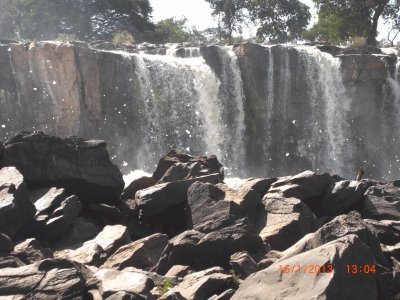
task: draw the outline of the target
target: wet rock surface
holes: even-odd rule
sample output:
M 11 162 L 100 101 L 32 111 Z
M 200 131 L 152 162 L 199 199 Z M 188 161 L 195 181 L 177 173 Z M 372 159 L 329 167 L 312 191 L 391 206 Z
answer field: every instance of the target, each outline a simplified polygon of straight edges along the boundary
M 90 202 L 70 194 L 70 186 L 58 180 L 55 186 L 32 186 L 32 170 L 26 169 L 27 177 L 14 166 L 1 167 L 0 173 L 0 296 L 12 299 L 214 299 L 311 299 L 321 297 L 328 299 L 397 299 L 400 295 L 400 221 L 398 217 L 398 182 L 350 181 L 337 176 L 306 171 L 293 176 L 273 178 L 251 178 L 238 181 L 228 186 L 223 180 L 216 157 L 193 157 L 171 152 L 161 160 L 156 172 L 158 179 L 144 177 L 126 189 L 120 188 L 115 202 Z M 9 147 L 6 142 L 6 156 L 28 158 L 29 149 Z M 79 159 L 66 163 L 70 170 L 84 169 L 88 163 Z M 68 157 L 71 148 L 56 146 L 59 157 Z M 64 173 L 60 169 L 45 170 L 43 174 Z M 135 203 L 133 207 L 121 205 L 129 200 Z M 354 265 L 358 266 L 357 273 L 352 269 Z M 17 167 L 24 163 L 16 161 Z

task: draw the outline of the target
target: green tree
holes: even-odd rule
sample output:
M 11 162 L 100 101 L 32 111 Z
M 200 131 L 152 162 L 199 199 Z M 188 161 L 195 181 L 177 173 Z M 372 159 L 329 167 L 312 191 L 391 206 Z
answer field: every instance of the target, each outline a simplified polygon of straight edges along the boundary
M 250 19 L 260 26 L 257 31 L 257 37 L 262 40 L 267 38 L 272 42 L 279 42 L 279 43 L 292 41 L 300 38 L 303 31 L 305 31 L 311 18 L 309 7 L 298 0 L 249 0 L 248 7 Z
M 310 29 L 304 32 L 303 35 L 304 38 L 311 41 L 328 42 L 338 44 L 348 39 L 348 35 L 346 33 L 346 29 L 344 25 L 343 21 L 341 17 L 335 14 L 332 14 L 325 17 L 319 19 L 319 21 Z
M 337 34 L 343 38 L 357 37 L 362 37 L 366 39 L 368 45 L 376 46 L 376 40 L 378 23 L 381 18 L 386 19 L 392 18 L 399 13 L 399 7 L 396 0 L 318 0 L 314 0 L 318 10 L 319 19 L 323 21 L 330 17 L 329 16 L 334 15 L 341 19 L 343 26 L 339 27 L 342 31 Z
M 186 28 L 187 18 L 177 19 L 173 18 L 169 18 L 160 21 L 156 24 L 154 32 L 149 32 L 149 39 L 154 42 L 161 43 L 178 43 L 187 41 L 189 38 L 189 34 Z
M 225 36 L 228 38 L 230 43 L 232 43 L 233 33 L 237 32 L 241 33 L 243 24 L 247 16 L 248 0 L 204 0 L 208 2 L 213 10 L 213 16 L 217 17 L 219 25 L 219 30 L 218 34 L 221 41 Z
M 0 0 L 0 4 L 3 9 L 0 12 L 0 37 L 28 39 L 54 39 L 60 34 L 72 34 L 81 39 L 111 39 L 115 32 L 125 30 L 134 35 L 139 34 L 147 30 L 152 30 L 152 25 L 150 21 L 152 9 L 148 0 L 34 0 Z

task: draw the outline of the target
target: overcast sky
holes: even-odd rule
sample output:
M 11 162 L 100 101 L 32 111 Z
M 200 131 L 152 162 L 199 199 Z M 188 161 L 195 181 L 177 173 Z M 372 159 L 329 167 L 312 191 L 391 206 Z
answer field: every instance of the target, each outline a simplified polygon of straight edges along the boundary
M 189 26 L 195 26 L 201 29 L 207 29 L 205 28 L 216 26 L 216 23 L 211 16 L 212 11 L 209 5 L 206 1 L 202 0 L 149 0 L 153 8 L 153 21 L 157 22 L 157 21 L 168 18 L 173 17 L 182 18 L 180 17 L 185 16 L 188 20 Z M 312 0 L 300 0 L 305 3 L 311 7 L 313 7 Z
M 188 25 L 197 27 L 200 29 L 205 29 L 209 27 L 216 27 L 216 22 L 211 15 L 212 10 L 207 2 L 203 0 L 149 0 L 153 8 L 153 21 L 157 22 L 160 20 L 172 17 L 182 18 L 184 15 L 188 20 Z M 311 12 L 313 16 L 312 23 L 314 23 L 316 19 L 316 12 L 312 0 L 299 0 L 311 7 Z M 385 37 L 385 29 L 381 24 L 380 29 L 381 33 L 379 38 Z

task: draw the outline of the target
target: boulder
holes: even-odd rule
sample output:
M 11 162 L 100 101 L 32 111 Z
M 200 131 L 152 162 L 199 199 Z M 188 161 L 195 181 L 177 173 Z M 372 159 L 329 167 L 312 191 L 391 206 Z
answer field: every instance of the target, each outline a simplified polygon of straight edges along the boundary
M 272 183 L 276 181 L 276 179 L 254 178 L 247 179 L 241 180 L 234 186 L 229 187 L 224 184 L 217 184 L 217 187 L 224 191 L 225 195 L 224 200 L 232 201 L 238 204 L 249 219 L 250 220 L 255 219 L 261 207 L 263 207 L 262 200 L 263 197 L 269 189 Z
M 315 232 L 305 236 L 294 245 L 276 256 L 281 259 L 292 257 L 301 253 L 306 252 L 332 241 L 349 235 L 357 235 L 360 240 L 369 248 L 376 262 L 383 266 L 388 266 L 388 262 L 383 255 L 379 242 L 375 236 L 371 232 L 367 226 L 356 212 L 352 212 L 347 215 L 342 215 L 337 217 L 323 226 Z
M 191 185 L 187 193 L 188 203 L 187 211 L 188 217 L 188 228 L 197 230 L 201 232 L 211 232 L 232 224 L 238 219 L 244 217 L 244 213 L 240 209 L 239 205 L 232 201 L 227 201 L 221 200 L 226 196 L 224 192 L 215 186 L 207 183 L 196 182 Z
M 140 295 L 147 297 L 150 297 L 150 292 L 154 285 L 153 281 L 147 276 L 141 273 L 122 271 L 106 269 L 101 269 L 94 274 L 94 277 L 100 281 L 102 295 L 104 299 L 118 292 L 122 292 Z
M 14 247 L 14 243 L 7 235 L 0 233 L 0 257 L 2 253 L 3 254 L 9 254 L 12 250 L 13 252 Z
M 268 193 L 263 199 L 265 206 L 265 213 L 261 215 L 258 225 L 260 229 L 260 236 L 264 241 L 270 245 L 272 249 L 279 250 L 284 250 L 296 243 L 300 239 L 305 235 L 316 230 L 317 226 L 316 218 L 305 203 L 295 198 L 288 198 L 274 197 L 277 195 Z
M 26 264 L 32 264 L 49 258 L 53 258 L 53 254 L 51 249 L 45 248 L 40 244 L 40 242 L 35 239 L 31 238 L 24 241 L 16 245 L 13 250 L 12 255 L 17 257 Z
M 78 217 L 72 224 L 70 229 L 65 233 L 63 237 L 58 240 L 53 246 L 56 249 L 64 249 L 76 245 L 82 244 L 87 241 L 93 238 L 102 230 L 98 227 L 95 223 L 89 219 L 84 217 Z
M 158 183 L 170 182 L 195 178 L 218 173 L 221 181 L 224 179 L 223 172 L 223 167 L 218 160 L 216 156 L 203 157 L 184 154 L 176 150 L 172 150 L 165 155 L 165 156 L 161 158 L 155 171 L 152 176 Z
M 184 299 L 192 300 L 196 300 L 207 299 L 212 296 L 220 293 L 233 287 L 236 285 L 231 275 L 223 274 L 223 270 L 219 268 L 212 268 L 206 270 L 194 273 L 188 275 L 184 278 L 182 283 L 171 289 L 170 292 L 178 292 L 182 295 Z
M 256 272 L 258 267 L 257 268 L 257 264 L 253 259 L 248 252 L 239 252 L 232 254 L 230 258 L 230 262 L 229 262 L 232 268 L 238 276 L 243 279 L 247 277 L 251 274 Z
M 174 265 L 165 275 L 165 277 L 184 277 L 190 273 L 191 273 L 192 269 L 188 266 L 178 265 Z
M 68 194 L 75 194 L 84 203 L 117 203 L 124 186 L 122 175 L 117 167 L 111 163 L 108 153 L 105 141 L 85 140 L 75 137 L 66 138 L 64 139 L 46 135 L 41 132 L 21 132 L 6 142 L 5 149 L 2 161 L 2 166 L 15 166 L 21 171 L 30 189 L 49 187 L 58 187 L 65 188 Z
M 17 257 L 13 256 L 0 256 L 0 269 L 7 268 L 17 268 L 25 265 L 24 262 Z
M 102 266 L 102 268 L 109 269 L 115 269 L 122 270 L 127 267 L 133 267 L 146 270 L 151 268 L 155 266 L 160 258 L 163 251 L 168 242 L 168 236 L 163 234 L 155 234 L 150 236 L 123 246 L 117 250 L 114 254 L 110 256 Z
M 153 178 L 153 177 L 144 176 L 134 180 L 124 189 L 122 195 L 121 193 L 121 198 L 125 201 L 129 200 L 130 199 L 135 199 L 135 195 L 137 191 L 148 188 L 156 184 L 156 182 Z
M 224 292 L 218 295 L 215 295 L 209 298 L 208 300 L 230 300 L 234 294 L 235 292 L 235 290 L 233 289 L 229 289 Z
M 203 182 L 218 183 L 220 179 L 219 174 L 212 174 L 192 179 L 158 184 L 149 188 L 137 191 L 136 193 L 135 200 L 137 207 L 140 222 L 148 223 L 153 225 L 157 224 L 156 229 L 161 232 L 173 235 L 181 232 L 185 230 L 187 221 L 186 212 L 187 192 L 190 186 L 196 181 Z
M 0 295 L 14 299 L 86 299 L 86 281 L 79 268 L 73 263 L 67 260 L 45 260 L 35 264 L 14 268 L 6 268 L 1 270 L 0 275 Z
M 400 220 L 400 181 L 390 182 L 392 183 L 379 184 L 369 187 L 365 194 L 363 201 L 358 209 L 361 214 L 363 218 L 379 220 Z
M 369 299 L 374 300 L 378 298 L 377 277 L 375 273 L 366 274 L 348 274 L 347 269 L 347 265 L 357 265 L 361 266 L 368 265 L 375 265 L 374 257 L 370 249 L 355 235 L 349 235 L 323 245 L 314 249 L 277 262 L 266 269 L 251 275 L 243 281 L 236 293 L 233 295 L 232 300 L 255 299 L 265 299 L 267 294 L 269 299 Z M 320 267 L 325 266 L 325 272 L 315 272 L 316 266 Z M 285 266 L 288 266 L 288 272 L 282 272 Z M 328 272 L 331 267 L 332 272 Z
M 389 245 L 394 245 L 400 242 L 400 221 L 387 220 L 383 220 L 379 221 L 370 219 L 364 219 L 365 224 L 369 229 L 379 240 L 382 244 Z
M 84 264 L 98 266 L 119 248 L 124 245 L 132 242 L 126 227 L 122 225 L 116 225 L 110 226 L 111 225 L 103 227 L 105 228 L 92 240 L 87 241 L 82 245 L 78 245 L 72 249 L 67 249 L 54 252 L 55 257 L 64 258 Z
M 156 268 L 157 273 L 161 274 L 165 274 L 172 266 L 180 264 L 189 266 L 195 270 L 199 270 L 214 266 L 223 266 L 229 268 L 229 263 L 230 255 L 236 252 L 243 251 L 247 251 L 250 253 L 262 253 L 265 251 L 264 246 L 260 237 L 253 233 L 252 229 L 244 219 L 240 219 L 233 224 L 210 233 L 204 233 L 194 230 L 188 230 L 171 239 L 165 249 Z
M 74 195 L 67 198 L 60 203 L 59 207 L 55 207 L 52 211 L 51 208 L 46 211 L 39 213 L 35 216 L 35 235 L 41 239 L 41 240 L 45 240 L 50 242 L 55 241 L 65 235 L 65 234 L 71 226 L 80 213 L 81 211 L 82 205 L 78 198 Z
M 27 224 L 32 220 L 35 214 L 35 208 L 29 200 L 28 191 L 21 173 L 14 167 L 8 167 L 0 169 L 0 232 L 3 232 L 11 238 Z
M 383 252 L 386 257 L 388 260 L 393 257 L 394 258 L 399 261 L 400 261 L 400 243 L 397 244 L 392 246 L 384 245 L 382 247 Z
M 41 213 L 46 212 L 52 209 L 53 210 L 58 207 L 59 207 L 62 202 L 66 199 L 65 189 L 60 188 L 60 189 L 54 187 L 52 188 L 44 188 L 30 191 L 29 196 L 30 201 L 34 204 L 37 212 L 36 215 Z
M 321 201 L 319 205 L 317 203 L 315 209 L 317 216 L 324 216 L 322 215 L 334 216 L 349 212 L 362 198 L 364 194 L 371 185 L 371 181 L 354 181 L 342 180 L 334 183 L 333 187 L 325 196 Z

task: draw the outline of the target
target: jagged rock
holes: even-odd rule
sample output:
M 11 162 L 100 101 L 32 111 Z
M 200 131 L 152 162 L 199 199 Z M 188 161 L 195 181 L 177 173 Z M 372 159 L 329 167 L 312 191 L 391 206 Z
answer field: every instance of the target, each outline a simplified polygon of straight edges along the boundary
M 209 298 L 208 300 L 230 300 L 233 295 L 234 295 L 235 291 L 236 290 L 230 289 L 218 295 L 215 295 Z
M 194 229 L 201 232 L 211 232 L 232 224 L 238 219 L 244 217 L 244 214 L 240 208 L 239 205 L 232 201 L 227 201 L 221 200 L 226 196 L 224 192 L 215 186 L 207 183 L 196 182 L 192 184 L 188 190 L 187 196 L 188 200 L 188 206 L 187 210 L 188 214 L 188 228 Z
M 328 191 L 332 183 L 332 179 L 330 175 L 326 173 L 324 174 L 317 174 L 311 171 L 306 171 L 301 173 L 294 176 L 285 177 L 281 178 L 272 184 L 270 190 L 269 188 L 268 194 L 274 194 L 281 197 L 286 198 L 296 198 L 304 202 L 309 206 L 312 211 L 314 206 L 319 204 L 321 200 L 321 196 L 325 195 Z
M 66 258 L 84 264 L 95 265 L 99 265 L 103 262 L 113 253 L 119 248 L 124 245 L 132 242 L 126 227 L 122 225 L 116 225 L 110 226 L 111 225 L 103 227 L 105 228 L 92 240 L 87 241 L 81 246 L 74 249 L 67 249 L 55 252 L 55 257 Z
M 179 292 L 168 290 L 165 294 L 158 298 L 160 300 L 186 300 Z
M 13 256 L 0 256 L 0 269 L 7 268 L 17 268 L 25 265 L 24 262 L 17 257 Z
M 320 203 L 321 204 L 316 203 L 317 208 L 314 209 L 318 217 L 319 216 L 328 215 L 332 216 L 339 215 L 343 213 L 347 213 L 354 205 L 360 201 L 365 193 L 372 183 L 368 181 L 353 181 L 343 180 L 335 183 L 332 189 L 328 192 Z
M 230 260 L 230 264 L 235 273 L 239 275 L 242 279 L 247 277 L 251 274 L 256 272 L 258 270 L 257 268 L 257 264 L 253 259 L 248 252 L 239 252 L 231 255 Z
M 170 150 L 165 156 L 161 158 L 155 171 L 152 176 L 158 183 L 172 182 L 175 181 L 191 179 L 204 176 L 218 173 L 221 181 L 224 179 L 223 172 L 223 167 L 218 160 L 216 156 L 204 157 L 196 157 L 185 154 L 175 150 Z
M 263 199 L 265 206 L 265 213 L 261 215 L 258 225 L 260 229 L 260 237 L 274 249 L 279 250 L 284 250 L 291 246 L 308 233 L 312 232 L 317 228 L 316 223 L 316 218 L 305 203 L 295 198 L 284 198 L 276 197 L 276 194 L 267 193 L 267 194 Z
M 63 200 L 59 207 L 57 207 L 52 211 L 44 212 L 37 214 L 35 218 L 36 222 L 35 227 L 35 234 L 41 239 L 48 241 L 54 241 L 62 237 L 66 233 L 80 213 L 82 207 L 81 203 L 77 197 L 73 195 Z
M 122 175 L 116 166 L 112 164 L 108 155 L 106 142 L 102 141 L 96 141 L 92 140 L 88 141 L 74 137 L 64 139 L 46 135 L 41 132 L 27 133 L 29 132 L 23 132 L 18 134 L 6 142 L 2 165 L 7 166 L 14 166 L 18 168 L 24 176 L 26 182 L 31 189 L 46 187 L 60 187 L 65 188 L 68 194 L 75 194 L 84 203 L 106 203 L 110 204 L 117 203 L 124 186 Z
M 395 182 L 383 184 L 378 184 L 369 188 L 365 193 L 364 200 L 360 206 L 359 211 L 362 215 L 363 219 L 364 218 L 379 220 L 400 220 L 400 181 L 395 181 Z
M 392 246 L 387 245 L 383 245 L 382 249 L 384 254 L 388 259 L 392 257 L 399 261 L 400 261 L 400 243 L 397 244 Z
M 0 233 L 0 254 L 9 254 L 12 250 L 13 252 L 14 246 L 14 242 L 6 235 L 2 233 Z
M 184 277 L 190 273 L 191 273 L 191 268 L 188 266 L 178 265 L 174 265 L 176 266 L 171 267 L 167 273 L 166 272 L 165 277 Z
M 378 293 L 376 275 L 373 273 L 366 275 L 355 275 L 347 273 L 347 264 L 363 266 L 366 265 L 374 265 L 375 261 L 371 250 L 355 235 L 349 235 L 323 245 L 314 249 L 286 259 L 280 260 L 272 265 L 268 268 L 251 275 L 240 285 L 232 300 L 253 299 L 264 299 L 267 294 L 269 299 L 315 299 L 319 298 L 334 299 L 369 299 L 373 300 L 377 299 Z M 318 274 L 314 273 L 309 269 L 311 265 L 325 266 L 327 271 L 329 265 L 334 269 L 332 273 L 327 272 Z M 282 266 L 289 266 L 290 272 L 282 274 Z M 306 270 L 306 274 L 298 273 L 298 267 L 302 271 Z
M 45 248 L 35 239 L 28 239 L 23 242 L 16 245 L 13 250 L 12 254 L 20 259 L 26 264 L 32 264 L 49 258 L 53 258 L 53 254 L 51 249 Z
M 356 212 L 352 212 L 347 215 L 342 215 L 337 217 L 323 226 L 315 232 L 305 236 L 295 244 L 293 246 L 277 255 L 279 259 L 289 258 L 304 252 L 311 250 L 324 244 L 348 235 L 357 235 L 362 242 L 367 246 L 368 246 L 376 262 L 383 266 L 388 266 L 388 263 L 383 255 L 379 242 Z
M 53 246 L 56 249 L 63 249 L 69 246 L 73 246 L 75 245 L 82 244 L 87 241 L 95 237 L 100 231 L 100 229 L 95 223 L 84 217 L 78 217 L 74 222 L 69 230 L 65 234 L 65 235 L 56 242 Z
M 27 187 L 26 186 L 22 174 L 14 167 L 8 167 L 0 169 L 0 231 L 6 234 L 11 238 L 29 222 L 32 220 L 35 214 L 35 208 L 29 200 Z
M 106 300 L 145 300 L 149 298 L 140 295 L 131 293 L 123 292 L 118 292 L 106 298 Z M 100 299 L 102 299 L 101 297 Z
M 113 294 L 118 292 L 122 292 L 141 295 L 146 297 L 150 297 L 150 292 L 154 285 L 153 281 L 147 276 L 143 274 L 134 272 L 121 271 L 106 269 L 102 269 L 97 272 L 93 275 L 101 282 L 101 287 L 102 295 L 104 299 Z
M 255 219 L 259 211 L 262 206 L 262 199 L 270 187 L 272 183 L 276 181 L 276 179 L 254 178 L 248 178 L 250 179 L 241 180 L 238 184 L 233 187 L 229 187 L 224 184 L 218 184 L 217 187 L 221 189 L 225 192 L 225 196 L 224 200 L 231 201 L 237 203 L 249 218 L 249 220 Z
M 8 296 L 13 299 L 86 299 L 86 289 L 84 277 L 81 272 L 75 264 L 66 260 L 45 260 L 35 264 L 14 268 L 10 268 L 2 269 L 0 273 L 0 295 L 5 297 Z
M 174 292 L 178 292 L 182 295 L 184 299 L 192 300 L 196 300 L 207 299 L 215 294 L 218 294 L 230 288 L 235 287 L 235 283 L 231 275 L 223 274 L 223 270 L 219 268 L 212 268 L 210 269 L 190 274 L 186 276 L 180 284 L 170 290 Z
M 379 239 L 382 244 L 389 245 L 394 245 L 400 242 L 400 221 L 386 220 L 382 220 L 380 221 L 368 219 L 364 219 L 364 221 L 367 226 L 375 236 Z
M 53 208 L 53 209 L 59 207 L 61 203 L 65 200 L 66 196 L 65 189 L 59 189 L 54 187 L 52 188 L 45 188 L 39 189 L 32 191 L 30 191 L 29 196 L 30 200 L 35 206 L 37 213 L 37 215 L 43 212 L 45 212 Z
M 187 216 L 185 210 L 186 205 L 188 188 L 196 181 L 203 182 L 218 183 L 220 179 L 219 174 L 212 174 L 192 179 L 173 182 L 158 184 L 152 187 L 138 191 L 136 194 L 135 199 L 139 215 L 139 221 L 151 224 L 160 224 L 157 228 L 161 232 L 171 234 L 178 234 L 186 229 Z
M 156 181 L 151 177 L 144 176 L 139 178 L 138 178 L 133 181 L 124 189 L 122 195 L 121 193 L 121 198 L 125 201 L 129 200 L 130 199 L 135 199 L 135 195 L 137 191 L 148 188 L 156 184 Z
M 205 234 L 194 230 L 188 230 L 173 238 L 169 242 L 167 246 L 164 250 L 156 269 L 158 274 L 165 274 L 172 266 L 180 264 L 189 266 L 196 270 L 214 266 L 216 265 L 229 267 L 229 259 L 231 254 L 241 251 L 247 251 L 250 253 L 264 252 L 264 247 L 261 240 L 257 235 L 252 233 L 252 229 L 246 224 L 245 220 L 241 219 L 234 224 L 213 232 Z
M 163 234 L 155 234 L 150 236 L 123 246 L 117 250 L 114 254 L 110 256 L 107 260 L 102 266 L 102 268 L 123 270 L 125 268 L 129 267 L 133 267 L 141 269 L 150 269 L 156 265 L 164 249 L 168 242 L 168 236 Z
M 87 214 L 104 224 L 116 224 L 123 223 L 126 218 L 119 208 L 100 203 L 95 203 L 97 204 L 89 204 L 86 208 L 85 210 Z

